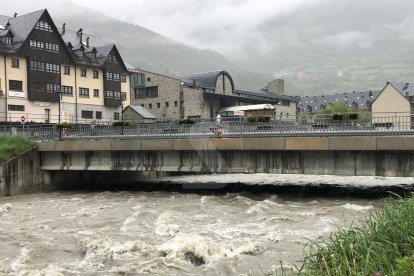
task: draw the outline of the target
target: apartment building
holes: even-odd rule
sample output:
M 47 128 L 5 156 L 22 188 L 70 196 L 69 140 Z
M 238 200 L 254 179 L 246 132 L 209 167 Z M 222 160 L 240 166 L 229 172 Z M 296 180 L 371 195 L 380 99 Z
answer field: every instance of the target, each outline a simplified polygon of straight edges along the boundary
M 34 122 L 55 123 L 59 121 L 67 121 L 77 123 L 104 122 L 122 119 L 122 111 L 130 102 L 130 82 L 129 74 L 119 52 L 114 44 L 104 45 L 94 45 L 89 38 L 84 36 L 82 29 L 75 31 L 66 30 L 65 23 L 60 30 L 56 27 L 48 11 L 46 9 L 23 15 L 11 17 L 0 16 L 0 121 L 14 122 L 19 121 L 24 116 L 26 122 Z

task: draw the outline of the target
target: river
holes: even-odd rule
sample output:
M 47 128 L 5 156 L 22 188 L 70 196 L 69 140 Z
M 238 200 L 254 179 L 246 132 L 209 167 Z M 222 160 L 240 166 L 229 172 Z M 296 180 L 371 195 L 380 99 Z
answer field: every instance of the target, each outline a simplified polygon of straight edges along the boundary
M 307 240 L 327 235 L 339 228 L 356 223 L 380 205 L 377 200 L 310 196 L 306 197 L 282 194 L 259 194 L 243 193 L 203 194 L 156 191 L 150 192 L 131 192 L 69 192 L 27 195 L 0 199 L 0 273 L 10 275 L 68 275 L 98 272 L 103 275 L 133 274 L 170 275 L 263 275 L 281 265 L 289 269 L 300 263 Z

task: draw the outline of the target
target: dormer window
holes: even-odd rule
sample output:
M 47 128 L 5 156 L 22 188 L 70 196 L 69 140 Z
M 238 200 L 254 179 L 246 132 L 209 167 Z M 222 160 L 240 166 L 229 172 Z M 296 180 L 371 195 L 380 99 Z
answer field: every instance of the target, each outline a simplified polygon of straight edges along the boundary
M 83 51 L 82 50 L 78 50 L 77 53 L 77 54 L 79 57 L 83 57 Z
M 6 36 L 5 41 L 6 44 L 11 45 L 12 43 L 12 37 L 8 36 Z

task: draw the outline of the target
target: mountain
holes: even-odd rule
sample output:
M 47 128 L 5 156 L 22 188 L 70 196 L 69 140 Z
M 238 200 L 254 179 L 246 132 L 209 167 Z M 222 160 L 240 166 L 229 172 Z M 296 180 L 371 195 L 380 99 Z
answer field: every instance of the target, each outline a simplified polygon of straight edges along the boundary
M 194 48 L 166 37 L 145 28 L 109 17 L 90 9 L 78 6 L 67 0 L 46 1 L 0 0 L 1 13 L 12 14 L 16 11 L 20 14 L 47 7 L 58 26 L 65 22 L 70 30 L 83 29 L 85 34 L 98 36 L 111 43 L 116 43 L 126 61 L 131 64 L 157 72 L 177 75 L 221 69 L 227 70 L 233 76 L 237 89 L 259 89 L 275 77 L 284 78 L 287 95 L 318 95 L 338 92 L 365 91 L 371 89 L 381 89 L 387 81 L 406 82 L 414 82 L 414 16 L 414 5 L 406 0 L 317 0 L 308 2 L 296 8 L 268 19 L 250 31 L 254 34 L 254 40 L 247 34 L 236 42 L 243 48 L 243 55 L 229 53 L 225 56 L 215 51 Z M 211 34 L 198 34 L 209 40 L 220 39 L 223 35 L 215 37 Z M 127 11 L 129 19 L 133 16 L 134 11 Z
M 257 52 L 253 47 L 245 58 L 238 61 L 249 65 L 248 69 L 256 68 L 258 72 L 271 72 L 286 79 L 288 90 L 302 95 L 364 90 L 383 88 L 387 81 L 409 82 L 414 80 L 414 22 L 414 6 L 412 2 L 404 0 L 367 0 L 363 1 L 355 0 L 321 0 L 302 5 L 289 13 L 282 14 L 265 22 L 255 30 L 268 51 Z M 250 50 L 247 45 L 245 49 Z
M 165 37 L 143 27 L 114 19 L 88 8 L 81 7 L 72 2 L 64 0 L 54 1 L 39 0 L 29 3 L 23 0 L 16 0 L 12 2 L 0 0 L 0 6 L 5 7 L 0 13 L 7 13 L 11 15 L 15 12 L 22 14 L 38 9 L 47 8 L 57 26 L 61 27 L 64 22 L 67 29 L 74 30 L 83 29 L 85 36 L 97 36 L 109 43 L 115 43 L 124 59 L 129 64 L 157 72 L 173 75 L 181 75 L 200 72 L 219 70 L 227 70 L 235 79 L 235 83 L 238 88 L 259 89 L 273 78 L 271 74 L 250 72 L 239 68 L 241 67 L 215 51 L 198 49 Z

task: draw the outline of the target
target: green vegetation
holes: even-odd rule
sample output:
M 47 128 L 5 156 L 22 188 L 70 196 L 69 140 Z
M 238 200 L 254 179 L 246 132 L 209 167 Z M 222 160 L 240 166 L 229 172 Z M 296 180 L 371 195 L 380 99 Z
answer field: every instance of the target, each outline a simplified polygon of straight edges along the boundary
M 178 125 L 185 124 L 195 124 L 196 122 L 196 120 L 191 118 L 186 118 L 188 119 L 179 119 L 174 121 L 175 124 L 180 124 Z
M 248 116 L 247 119 L 248 122 L 270 122 L 271 120 L 271 116 L 265 115 L 259 115 L 255 116 Z
M 60 123 L 56 125 L 58 129 L 70 129 L 74 128 L 74 124 L 66 122 L 61 122 L 63 123 Z
M 0 162 L 2 163 L 19 154 L 24 152 L 29 149 L 35 146 L 34 142 L 25 138 L 21 136 L 16 136 L 10 137 L 12 136 L 1 135 L 0 138 Z
M 130 127 L 134 125 L 134 122 L 130 121 L 116 121 L 111 124 L 114 126 L 119 126 Z
M 310 249 L 310 253 L 305 257 L 303 266 L 301 269 L 301 275 L 413 275 L 414 267 L 414 196 L 410 198 L 384 202 L 384 209 L 376 211 L 367 218 L 361 227 L 357 227 L 347 230 L 340 230 L 332 235 L 327 239 L 319 239 L 313 242 Z

